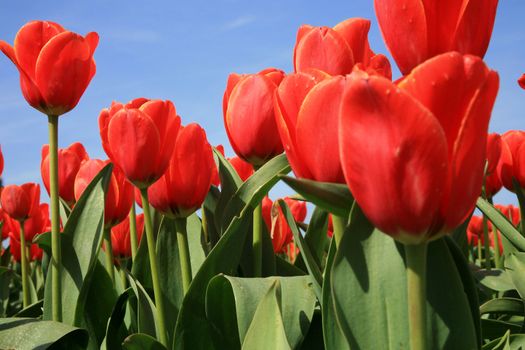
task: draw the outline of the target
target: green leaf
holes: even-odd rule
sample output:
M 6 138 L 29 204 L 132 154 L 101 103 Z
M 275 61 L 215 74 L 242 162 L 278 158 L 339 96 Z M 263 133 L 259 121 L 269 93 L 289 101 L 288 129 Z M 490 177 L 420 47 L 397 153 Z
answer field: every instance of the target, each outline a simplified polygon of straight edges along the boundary
M 206 255 L 210 252 L 212 248 L 216 245 L 220 237 L 220 227 L 216 227 L 216 219 L 217 203 L 222 193 L 216 187 L 212 186 L 209 191 L 201 208 L 202 209 L 201 214 L 202 218 L 203 226 L 206 226 L 206 232 L 202 230 L 201 240 L 201 244 L 205 247 L 205 251 Z
M 508 330 L 512 334 L 521 332 L 521 326 L 514 323 L 506 322 L 498 320 L 492 319 L 481 319 L 481 322 L 483 338 L 491 340 L 493 339 L 502 337 Z
M 489 342 L 482 347 L 482 350 L 521 350 L 525 349 L 525 334 L 511 334 L 508 332 L 502 337 Z
M 167 350 L 164 346 L 154 338 L 146 334 L 137 333 L 131 335 L 125 339 L 122 345 L 125 349 L 130 350 Z
M 497 269 L 485 270 L 487 269 L 480 269 L 476 266 L 470 266 L 473 270 L 473 275 L 476 280 L 482 285 L 494 291 L 503 292 L 508 291 L 514 289 L 513 283 L 509 275 L 505 270 Z
M 495 208 L 487 201 L 481 198 L 477 199 L 477 206 L 489 219 L 497 228 L 505 238 L 512 243 L 512 244 L 517 250 L 521 252 L 525 252 L 525 239 L 517 229 L 513 225 L 500 211 Z
M 313 315 L 316 299 L 312 288 L 310 279 L 306 276 L 292 277 L 246 278 L 239 278 L 220 275 L 213 278 L 208 286 L 206 296 L 206 312 L 218 333 L 222 348 L 239 348 L 241 343 L 245 348 L 250 329 L 254 329 L 252 337 L 258 332 L 264 334 L 265 330 L 257 328 L 262 324 L 267 323 L 263 328 L 272 327 L 270 321 L 274 319 L 282 325 L 287 341 L 292 348 L 297 348 L 306 335 Z M 274 284 L 279 286 L 279 294 L 277 300 L 279 307 L 278 314 L 270 315 L 269 305 L 264 305 L 265 297 Z M 273 338 L 266 338 L 265 343 L 259 343 L 257 347 L 279 348 L 279 344 L 273 343 Z M 249 343 L 255 346 L 253 338 Z M 260 321 L 256 317 L 264 317 Z
M 85 313 L 86 300 L 95 265 L 98 259 L 97 255 L 101 245 L 104 221 L 104 199 L 105 193 L 112 169 L 112 165 L 106 165 L 87 187 L 72 211 L 61 235 L 62 264 L 63 264 L 61 279 L 62 319 L 65 324 L 78 325 L 82 324 Z M 47 283 L 44 301 L 44 319 L 51 320 L 51 283 Z M 47 278 L 50 282 L 52 269 L 50 267 Z
M 320 269 L 320 264 L 310 250 L 309 246 L 304 240 L 298 229 L 294 218 L 286 203 L 282 200 L 279 200 L 278 202 L 290 228 L 292 232 L 294 237 L 294 241 L 298 246 L 311 278 L 315 292 L 319 300 L 321 300 L 321 286 L 323 281 L 322 273 Z
M 525 272 L 525 253 L 516 252 L 508 255 L 505 260 L 505 266 L 506 270 L 509 275 L 514 287 L 517 291 L 521 298 L 525 300 L 525 278 L 524 280 Z
M 301 179 L 287 176 L 281 176 L 282 180 L 307 200 L 319 207 L 335 215 L 348 218 L 354 199 L 347 186 L 344 184 L 321 182 L 305 179 Z
M 77 349 L 81 349 L 87 347 L 88 336 L 86 331 L 66 324 L 52 321 L 42 321 L 37 319 L 27 318 L 2 318 L 0 321 L 0 349 L 36 349 L 41 350 L 46 349 L 53 345 L 58 348 Z
M 351 215 L 350 223 L 342 239 L 334 260 L 331 272 L 331 287 L 336 317 L 350 346 L 365 349 L 391 349 L 408 348 L 409 341 L 408 328 L 406 274 L 403 246 L 397 243 L 390 237 L 375 229 L 368 221 L 356 205 Z M 469 305 L 460 276 L 446 243 L 442 238 L 428 244 L 427 295 L 427 336 L 429 349 L 472 349 L 477 348 L 476 330 Z
M 504 298 L 492 299 L 480 306 L 480 314 L 496 314 L 519 315 L 524 316 L 524 311 L 525 313 L 523 302 L 521 299 L 505 297 Z
M 128 274 L 128 280 L 132 289 L 134 294 L 137 301 L 135 314 L 137 315 L 137 323 L 136 327 L 139 333 L 143 333 L 157 338 L 158 328 L 156 320 L 157 311 L 155 305 L 147 293 L 142 285 L 132 276 Z
M 42 316 L 43 300 L 40 300 L 30 305 L 16 313 L 13 317 L 38 318 Z
M 325 211 L 317 207 L 315 207 L 311 218 L 309 222 L 308 227 L 304 239 L 311 251 L 313 255 L 318 263 L 320 268 L 322 268 L 324 256 L 329 246 L 330 240 L 327 234 L 328 224 L 328 212 Z
M 206 317 L 205 310 L 205 291 L 210 280 L 216 275 L 222 273 L 229 275 L 236 274 L 246 240 L 246 236 L 250 233 L 246 228 L 249 224 L 255 204 L 261 202 L 264 196 L 270 188 L 277 180 L 277 174 L 284 169 L 290 169 L 284 154 L 275 158 L 262 167 L 239 188 L 235 194 L 236 199 L 232 198 L 228 207 L 229 216 L 233 218 L 217 244 L 212 250 L 193 279 L 178 316 L 173 345 L 175 349 L 182 349 L 189 347 L 215 349 L 212 337 L 214 333 Z M 246 204 L 240 207 L 241 202 Z
M 106 350 L 119 349 L 121 344 L 125 337 L 125 327 L 123 323 L 126 311 L 126 307 L 128 300 L 130 296 L 133 292 L 131 288 L 128 288 L 119 296 L 113 308 L 113 310 L 107 324 L 105 337 L 101 347 L 102 350 Z

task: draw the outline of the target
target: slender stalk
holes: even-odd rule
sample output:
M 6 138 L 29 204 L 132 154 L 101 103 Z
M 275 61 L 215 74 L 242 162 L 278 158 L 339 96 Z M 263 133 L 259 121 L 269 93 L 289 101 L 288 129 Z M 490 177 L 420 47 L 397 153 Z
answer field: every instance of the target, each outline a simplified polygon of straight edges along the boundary
M 204 206 L 203 204 L 201 207 L 201 221 L 205 244 L 209 247 L 210 243 L 209 243 L 208 224 L 208 222 Z
M 132 255 L 131 257 L 133 262 L 137 253 L 138 247 L 138 239 L 136 221 L 136 213 L 135 204 L 134 201 L 131 207 L 129 216 L 130 224 L 130 235 L 131 251 Z
M 487 270 L 491 270 L 491 263 L 490 244 L 490 240 L 488 228 L 488 223 L 487 218 L 484 214 L 482 220 L 483 229 L 484 241 L 485 261 L 485 267 Z
M 111 236 L 111 228 L 104 228 L 104 238 L 106 257 L 106 268 L 109 275 L 113 284 L 114 286 L 115 284 L 114 263 L 114 259 L 113 254 Z
M 426 350 L 427 346 L 426 341 L 426 276 L 427 254 L 427 243 L 426 242 L 416 245 L 411 245 L 405 244 L 405 250 L 407 273 L 408 300 L 410 341 L 410 350 Z
M 478 252 L 478 258 L 480 266 L 481 266 L 482 258 L 482 250 L 481 237 L 478 237 L 478 248 L 477 246 Z
M 59 199 L 58 176 L 58 116 L 48 115 L 49 142 L 49 165 L 50 187 L 50 198 L 52 254 L 50 263 L 52 271 L 52 320 L 60 322 L 62 319 L 61 292 L 61 283 L 62 261 L 61 253 L 60 232 Z
M 253 264 L 253 273 L 254 277 L 262 277 L 262 219 L 262 205 L 260 202 L 255 209 L 253 213 L 253 242 L 252 246 Z
M 187 237 L 186 222 L 186 218 L 180 218 L 175 221 L 177 233 L 177 242 L 178 246 L 182 280 L 184 294 L 186 294 L 189 288 L 192 279 L 191 262 L 188 241 Z
M 339 247 L 341 240 L 345 230 L 347 221 L 346 218 L 341 217 L 336 215 L 332 215 L 333 228 L 334 230 L 333 235 L 335 239 L 336 243 L 336 247 Z
M 20 221 L 20 241 L 21 263 L 22 284 L 23 302 L 23 306 L 24 308 L 30 305 L 29 277 L 28 264 L 29 264 L 27 251 L 26 246 L 24 227 L 24 223 Z
M 150 210 L 147 192 L 147 188 L 142 188 L 141 193 L 142 203 L 144 214 L 145 231 L 146 235 L 151 272 L 157 313 L 157 319 L 159 330 L 161 343 L 166 346 L 168 345 L 165 323 L 163 300 L 160 285 L 158 270 L 158 264 L 156 252 L 156 246 L 154 234 L 153 232 L 152 217 Z
M 127 283 L 127 279 L 126 272 L 124 268 L 125 261 L 124 259 L 120 259 L 119 262 L 119 266 L 120 266 L 119 270 L 119 274 L 121 279 L 123 289 L 126 289 Z
M 494 227 L 494 255 L 495 267 L 498 269 L 502 268 L 502 265 L 500 259 L 500 250 L 499 231 Z

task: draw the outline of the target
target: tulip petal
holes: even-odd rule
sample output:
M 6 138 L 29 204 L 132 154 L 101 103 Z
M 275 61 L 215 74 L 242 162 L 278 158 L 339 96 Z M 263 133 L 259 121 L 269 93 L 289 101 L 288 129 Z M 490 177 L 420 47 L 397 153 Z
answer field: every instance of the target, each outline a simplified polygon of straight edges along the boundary
M 127 178 L 134 181 L 134 183 L 149 183 L 151 174 L 154 174 L 156 165 L 155 156 L 161 152 L 160 147 L 160 136 L 157 128 L 151 118 L 147 115 L 139 110 L 133 109 L 123 109 L 116 113 L 109 122 L 108 131 L 108 135 L 109 147 L 112 151 L 114 162 L 120 166 Z
M 350 18 L 336 25 L 333 29 L 343 37 L 352 51 L 355 63 L 360 62 L 367 66 L 371 55 L 371 52 L 368 40 L 368 35 L 370 27 L 370 20 L 362 18 Z
M 35 82 L 45 100 L 47 106 L 48 112 L 58 115 L 65 113 L 75 107 L 88 85 L 93 75 L 92 68 L 92 52 L 89 43 L 81 36 L 75 33 L 69 32 L 64 32 L 52 38 L 43 48 L 36 63 Z
M 394 58 L 400 70 L 404 74 L 409 73 L 411 69 L 424 60 L 427 56 L 427 24 L 424 5 L 421 0 L 409 0 L 403 1 L 401 6 L 398 0 L 374 0 L 375 10 L 384 40 L 390 52 Z
M 341 105 L 339 131 L 341 161 L 347 183 L 356 200 L 366 215 L 375 226 L 405 243 L 415 243 L 425 241 L 439 207 L 443 184 L 447 169 L 447 143 L 441 127 L 433 115 L 409 95 L 384 78 L 356 73 L 348 77 Z
M 338 133 L 337 135 L 340 103 L 344 87 L 344 78 L 339 75 L 330 79 L 324 80 L 311 89 L 306 96 L 302 104 L 297 117 L 296 138 L 297 151 L 302 162 L 312 176 L 312 180 L 327 182 L 333 182 L 344 183 L 344 178 L 339 159 L 339 149 L 337 146 Z

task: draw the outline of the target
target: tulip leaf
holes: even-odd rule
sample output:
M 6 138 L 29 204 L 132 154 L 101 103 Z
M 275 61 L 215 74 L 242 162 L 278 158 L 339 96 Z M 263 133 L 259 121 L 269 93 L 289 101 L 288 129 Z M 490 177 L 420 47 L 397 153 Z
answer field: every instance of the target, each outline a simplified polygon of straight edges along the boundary
M 486 270 L 484 269 L 479 269 L 476 265 L 472 273 L 474 277 L 481 285 L 494 291 L 503 292 L 508 291 L 514 289 L 514 286 L 511 280 L 509 274 L 505 270 L 497 269 Z
M 510 332 L 506 332 L 504 336 L 500 338 L 491 341 L 485 344 L 482 348 L 482 350 L 523 350 L 525 347 L 525 334 L 510 334 Z
M 216 187 L 212 186 L 209 191 L 202 206 L 201 216 L 202 218 L 203 228 L 201 238 L 201 243 L 205 249 L 206 256 L 217 243 L 220 237 L 219 229 L 216 224 L 216 213 L 218 209 L 217 203 L 221 195 L 221 193 Z
M 480 314 L 495 314 L 502 315 L 500 314 L 515 315 L 519 315 L 524 316 L 525 312 L 523 301 L 521 299 L 507 297 L 494 299 L 489 300 L 480 306 Z
M 285 217 L 287 221 L 288 226 L 290 227 L 294 237 L 294 242 L 298 246 L 309 273 L 312 279 L 313 287 L 316 294 L 319 300 L 321 299 L 322 272 L 320 268 L 320 263 L 312 253 L 308 245 L 299 231 L 297 225 L 293 216 L 290 210 L 284 200 L 277 200 Z
M 482 333 L 484 339 L 493 339 L 503 337 L 509 330 L 511 334 L 519 333 L 521 330 L 521 323 L 519 324 L 504 321 L 493 319 L 486 319 L 481 319 Z
M 514 247 L 520 252 L 525 252 L 525 239 L 517 229 L 513 225 L 500 211 L 495 208 L 487 201 L 481 198 L 477 199 L 477 206 L 489 219 L 496 227 L 507 240 L 511 242 Z
M 139 333 L 144 333 L 157 338 L 158 328 L 156 318 L 157 313 L 155 305 L 142 285 L 132 276 L 128 274 L 128 280 L 136 299 L 135 314 L 137 315 L 136 326 Z M 132 302 L 131 305 L 135 305 Z
M 44 321 L 32 318 L 2 318 L 0 321 L 0 349 L 46 349 L 51 346 L 62 349 L 84 349 L 87 345 L 88 339 L 88 335 L 86 331 L 63 323 L 51 321 Z
M 265 223 L 262 223 L 262 266 L 261 277 L 276 276 L 276 256 L 274 253 L 271 236 L 267 228 Z M 240 267 L 243 276 L 253 276 L 253 236 L 251 233 L 253 229 L 253 217 L 250 217 L 244 229 L 249 233 L 246 238 L 244 245 L 243 253 L 240 260 Z
M 238 348 L 242 347 L 247 349 L 256 348 L 271 348 L 280 349 L 281 341 L 273 336 L 278 335 L 284 332 L 284 340 L 288 347 L 298 348 L 306 334 L 313 316 L 316 299 L 312 288 L 310 279 L 306 276 L 292 277 L 243 278 L 220 275 L 213 278 L 208 286 L 206 294 L 206 313 L 217 331 L 222 343 L 223 348 Z M 276 324 L 278 329 L 273 329 Z M 269 293 L 273 297 L 268 297 Z
M 70 325 L 79 325 L 84 322 L 86 301 L 91 281 L 98 259 L 98 253 L 102 242 L 104 219 L 104 204 L 105 192 L 111 175 L 112 165 L 106 165 L 86 188 L 71 213 L 61 235 L 62 265 L 61 283 L 62 321 Z M 47 283 L 44 301 L 44 320 L 51 320 L 51 283 Z M 50 265 L 47 277 L 48 282 L 52 279 L 52 270 Z
M 350 222 L 340 243 L 331 268 L 331 289 L 336 320 L 351 347 L 367 349 L 396 349 L 409 347 L 406 271 L 403 246 L 373 227 L 362 213 L 358 206 L 354 206 L 351 215 Z M 437 349 L 473 349 L 478 347 L 476 329 L 463 283 L 456 267 L 455 262 L 444 239 L 439 239 L 428 244 L 427 276 L 432 276 L 427 279 L 427 330 L 428 348 Z
M 127 350 L 167 350 L 164 346 L 154 338 L 149 335 L 141 333 L 133 334 L 126 338 L 122 344 L 122 347 Z
M 282 277 L 291 276 L 300 276 L 307 275 L 307 272 L 304 271 L 296 266 L 291 264 L 287 261 L 279 256 L 275 256 L 276 274 L 278 276 L 284 276 Z
M 25 317 L 38 318 L 43 315 L 42 314 L 43 300 L 40 300 L 36 302 L 17 312 L 13 317 Z
M 505 260 L 505 268 L 514 286 L 521 298 L 525 300 L 525 279 L 523 278 L 525 275 L 525 253 L 516 252 L 508 255 Z
M 307 230 L 305 235 L 304 240 L 307 244 L 319 265 L 321 268 L 324 257 L 326 251 L 329 246 L 330 240 L 327 233 L 328 225 L 328 213 L 316 206 L 309 222 Z
M 115 303 L 110 317 L 107 324 L 105 337 L 101 347 L 102 350 L 118 349 L 120 345 L 126 336 L 124 323 L 123 323 L 126 311 L 126 306 L 128 302 L 129 297 L 133 292 L 132 288 L 128 288 L 120 295 Z
M 301 179 L 287 176 L 280 176 L 284 182 L 308 201 L 321 208 L 335 215 L 348 218 L 354 199 L 347 186 L 344 184 L 321 182 L 305 179 Z

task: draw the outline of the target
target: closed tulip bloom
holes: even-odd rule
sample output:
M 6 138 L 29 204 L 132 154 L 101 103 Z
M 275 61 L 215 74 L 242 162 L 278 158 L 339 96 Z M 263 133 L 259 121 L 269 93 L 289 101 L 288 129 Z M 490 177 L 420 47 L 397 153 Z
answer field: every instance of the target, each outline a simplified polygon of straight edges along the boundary
M 93 55 L 99 40 L 98 34 L 94 32 L 88 33 L 84 38 L 80 35 L 66 30 L 58 24 L 50 21 L 32 21 L 23 26 L 17 33 L 13 47 L 3 41 L 0 41 L 0 49 L 18 68 L 20 75 L 20 83 L 23 95 L 31 106 L 48 115 L 62 115 L 75 107 L 96 72 L 96 67 Z
M 283 147 L 276 126 L 273 105 L 273 93 L 284 77 L 284 72 L 271 68 L 255 74 L 241 75 L 233 74 L 229 76 L 223 99 L 223 111 L 225 128 L 231 145 L 237 155 L 254 166 L 260 166 L 283 151 Z
M 451 51 L 457 51 L 463 54 L 470 54 L 483 57 L 489 45 L 495 18 L 498 0 L 425 0 L 410 0 L 406 1 L 390 0 L 374 0 L 375 9 L 382 34 L 388 48 L 402 73 L 407 74 L 417 65 L 434 56 Z
M 74 184 L 77 173 L 82 163 L 90 158 L 89 157 L 83 145 L 79 142 L 75 142 L 68 147 L 64 148 L 58 150 L 58 173 L 59 195 L 64 201 L 70 205 L 74 204 L 75 200 L 74 191 Z M 49 145 L 44 145 L 42 149 L 41 168 L 41 174 L 44 185 L 48 193 L 50 193 L 49 166 Z
M 231 157 L 233 158 L 228 158 L 228 160 L 235 170 L 243 182 L 247 180 L 254 172 L 254 170 L 253 166 L 249 163 L 238 157 Z
M 104 215 L 105 227 L 111 227 L 119 223 L 127 217 L 134 199 L 134 195 L 133 186 L 127 181 L 122 172 L 118 167 L 113 167 L 113 171 L 110 180 L 105 198 L 105 206 Z M 97 174 L 109 163 L 109 160 L 103 161 L 99 159 L 91 159 L 84 162 L 81 166 L 77 174 L 74 185 L 75 199 L 78 201 L 86 188 Z
M 14 260 L 19 263 L 21 260 L 20 242 L 18 238 L 17 233 L 11 233 L 9 236 L 9 246 L 10 252 Z M 30 244 L 30 249 L 28 257 L 29 261 L 42 260 L 43 250 L 36 244 Z
M 488 69 L 480 58 L 456 53 L 447 53 L 426 61 L 396 85 L 384 78 L 357 71 L 348 77 L 340 112 L 339 142 L 343 169 L 346 181 L 357 202 L 371 222 L 379 229 L 406 244 L 417 244 L 437 238 L 448 233 L 463 222 L 470 214 L 481 191 L 486 160 L 486 148 L 488 124 L 498 88 L 498 74 Z
M 46 232 L 50 231 L 51 225 L 49 214 L 49 205 L 46 203 L 41 203 L 35 207 L 27 218 L 23 223 L 24 225 L 24 235 L 26 242 L 31 242 L 36 235 Z M 4 221 L 4 225 L 3 230 L 5 228 L 7 234 L 14 234 L 18 241 L 20 238 L 20 225 L 19 221 L 10 218 Z
M 1 177 L 3 172 L 4 166 L 4 159 L 2 150 L 1 149 L 1 145 L 0 148 L 0 177 Z
M 272 202 L 270 198 L 267 195 L 262 202 L 262 215 L 272 239 L 272 243 L 274 252 L 279 254 L 287 252 L 286 248 L 293 240 L 293 234 L 281 209 L 277 202 Z M 306 204 L 305 202 L 294 200 L 285 196 L 284 200 L 288 206 L 296 222 L 303 222 L 307 213 Z
M 525 132 L 520 130 L 511 130 L 501 135 L 502 144 L 501 147 L 501 154 L 497 169 L 499 176 L 504 187 L 510 191 L 515 192 L 514 184 L 514 180 L 520 188 L 525 189 Z
M 112 162 L 123 171 L 127 179 L 139 188 L 145 188 L 158 180 L 166 170 L 174 148 L 176 136 L 180 126 L 180 118 L 176 113 L 175 107 L 171 101 L 153 100 L 138 98 L 124 105 L 114 102 L 110 108 L 102 110 L 99 117 L 99 125 L 103 148 Z
M 370 48 L 368 40 L 368 34 L 370 27 L 370 21 L 362 18 L 350 18 L 338 24 L 334 28 L 324 27 L 315 27 L 308 25 L 302 25 L 298 30 L 294 53 L 294 67 L 296 72 L 306 71 L 310 69 L 318 69 L 332 75 L 345 75 L 351 73 L 354 65 L 359 64 L 365 69 L 374 70 L 391 79 L 391 68 L 388 59 L 383 55 L 376 55 Z
M 518 80 L 518 82 L 519 86 L 523 89 L 525 89 L 525 74 L 523 74 Z
M 494 204 L 495 208 L 499 210 L 502 214 L 506 216 L 512 224 L 517 228 L 521 220 L 521 215 L 519 207 L 516 207 L 512 205 L 508 205 Z
M 467 237 L 471 245 L 477 245 L 479 239 L 483 245 L 484 241 L 484 236 L 483 221 L 482 217 L 473 215 L 470 220 L 467 227 Z M 492 230 L 492 226 L 489 220 L 487 223 L 489 230 Z
M 112 227 L 111 232 L 111 237 L 113 253 L 114 256 L 124 258 L 131 257 L 130 227 L 129 218 Z M 144 225 L 144 214 L 140 214 L 136 216 L 136 225 L 137 229 L 138 243 L 140 243 L 143 231 Z
M 149 187 L 148 192 L 150 203 L 155 209 L 168 216 L 178 218 L 184 218 L 190 215 L 201 206 L 210 188 L 215 164 L 211 147 L 207 141 L 205 131 L 197 124 L 193 123 L 181 128 L 176 138 L 174 151 L 168 167 L 165 173 L 156 183 Z
M 31 213 L 33 213 L 38 209 L 40 198 L 40 186 L 35 183 L 27 183 L 20 186 L 14 185 L 7 185 L 2 191 L 0 198 L 3 210 L 13 219 L 19 221 L 23 221 L 27 219 Z

